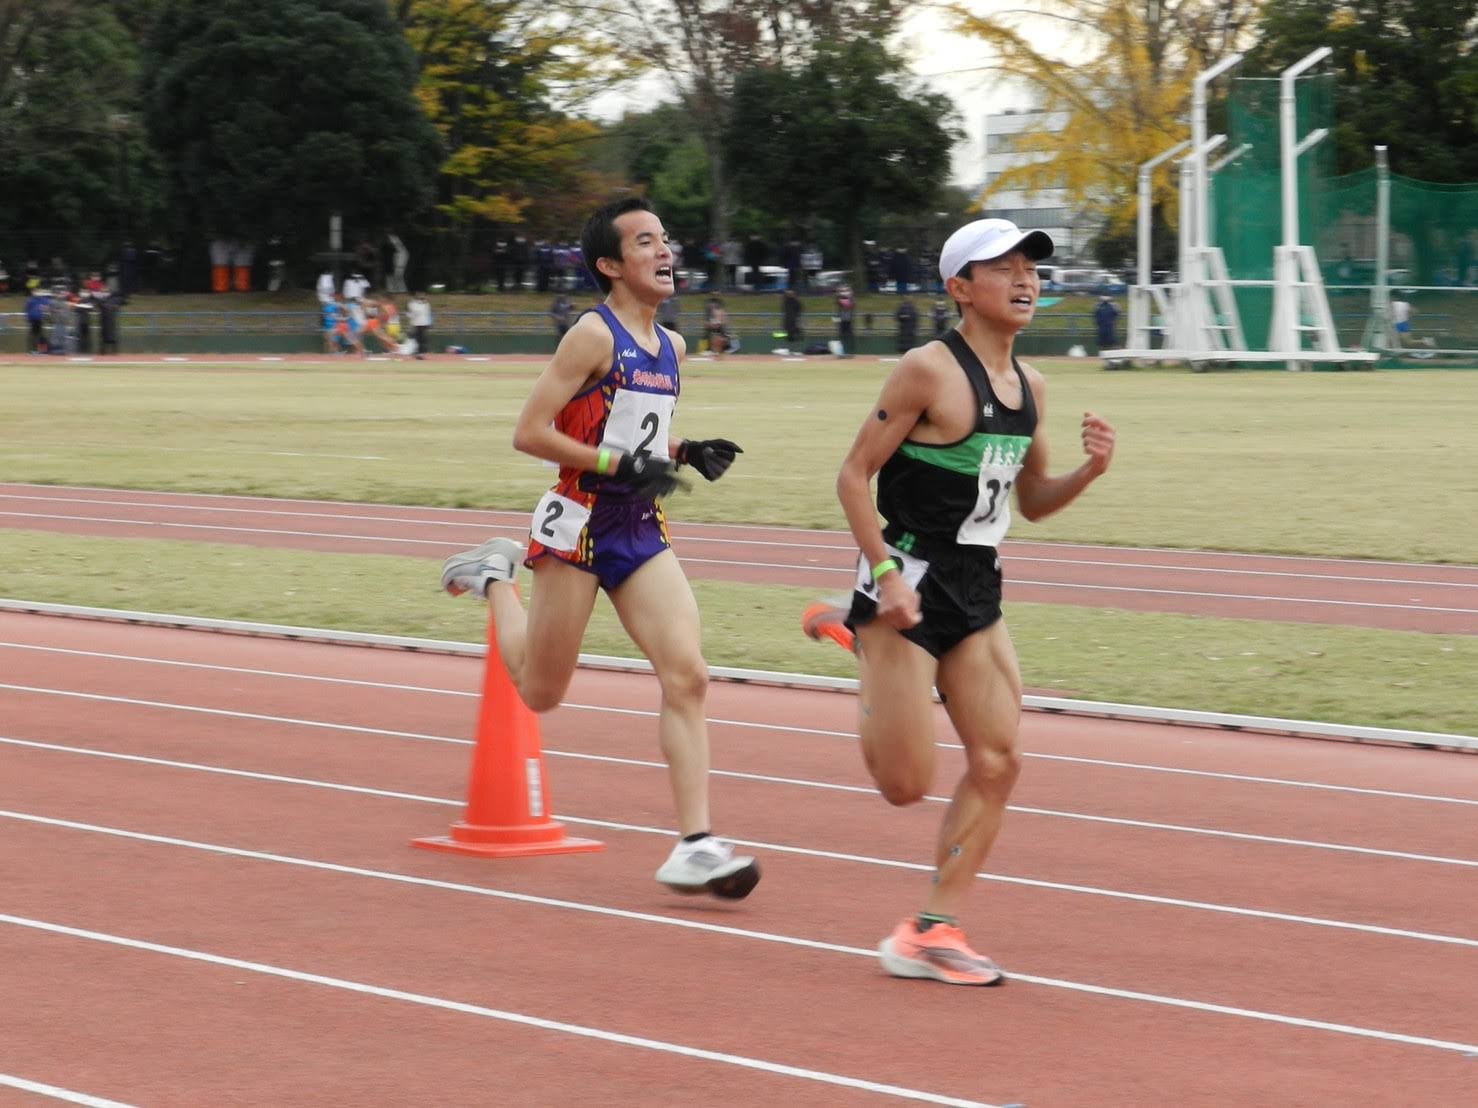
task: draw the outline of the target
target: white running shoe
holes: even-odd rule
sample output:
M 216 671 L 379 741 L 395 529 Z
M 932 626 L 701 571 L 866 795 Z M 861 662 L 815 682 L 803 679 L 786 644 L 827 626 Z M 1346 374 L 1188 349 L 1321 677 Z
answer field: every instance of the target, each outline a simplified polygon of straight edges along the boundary
M 706 892 L 724 899 L 742 899 L 751 893 L 761 878 L 758 864 L 753 857 L 735 855 L 731 844 L 710 835 L 694 842 L 679 841 L 668 858 L 656 873 L 656 880 L 676 892 L 692 895 Z
M 480 597 L 484 596 L 487 584 L 495 582 L 509 582 L 513 580 L 520 561 L 522 550 L 518 543 L 506 538 L 494 538 L 473 549 L 452 555 L 444 561 L 441 579 L 442 587 L 454 597 L 470 591 Z

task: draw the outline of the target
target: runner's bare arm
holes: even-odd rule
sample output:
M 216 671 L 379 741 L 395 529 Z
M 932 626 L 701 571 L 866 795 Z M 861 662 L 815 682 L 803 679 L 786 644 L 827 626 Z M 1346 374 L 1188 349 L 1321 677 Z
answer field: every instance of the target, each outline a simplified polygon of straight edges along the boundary
M 836 484 L 838 497 L 853 535 L 869 565 L 876 566 L 889 557 L 871 492 L 871 481 L 899 445 L 926 414 L 939 389 L 939 377 L 920 348 L 905 354 L 884 384 L 878 400 L 859 431 L 840 468 Z M 897 572 L 888 572 L 879 577 L 879 615 L 895 626 L 908 627 L 918 622 L 918 597 Z
M 596 313 L 589 313 L 579 319 L 561 341 L 553 357 L 536 381 L 521 411 L 514 431 L 513 446 L 519 451 L 550 462 L 589 471 L 596 470 L 598 451 L 556 430 L 552 425 L 558 413 L 570 399 L 607 371 L 612 363 L 614 345 L 610 330 Z
M 1109 422 L 1090 412 L 1085 412 L 1081 426 L 1081 437 L 1086 460 L 1075 469 L 1055 477 L 1048 474 L 1048 449 L 1045 425 L 1045 381 L 1035 369 L 1023 366 L 1036 403 L 1038 424 L 1015 485 L 1019 510 L 1027 520 L 1035 521 L 1052 514 L 1071 502 L 1098 477 L 1107 471 L 1114 450 L 1115 432 Z

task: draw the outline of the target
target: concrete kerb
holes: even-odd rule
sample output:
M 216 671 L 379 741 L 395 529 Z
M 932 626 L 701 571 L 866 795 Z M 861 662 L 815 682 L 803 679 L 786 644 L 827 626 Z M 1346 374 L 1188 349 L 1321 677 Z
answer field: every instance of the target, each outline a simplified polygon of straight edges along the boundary
M 1350 742 L 1383 744 L 1478 754 L 1478 737 L 1436 732 L 1415 731 L 1084 700 L 1027 695 L 1022 700 L 1028 711 L 1189 726 Z M 0 611 L 344 645 L 477 657 L 486 655 L 486 647 L 480 644 L 152 613 L 0 598 Z M 855 694 L 859 684 L 855 679 L 725 667 L 709 667 L 712 680 Z M 651 666 L 643 659 L 580 654 L 581 667 L 650 674 Z

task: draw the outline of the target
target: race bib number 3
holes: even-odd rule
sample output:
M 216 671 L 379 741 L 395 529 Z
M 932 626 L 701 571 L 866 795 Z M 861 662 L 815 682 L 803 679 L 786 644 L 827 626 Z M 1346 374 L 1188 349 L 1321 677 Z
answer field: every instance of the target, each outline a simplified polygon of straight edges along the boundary
M 677 397 L 671 394 L 649 393 L 618 389 L 613 399 L 611 410 L 607 419 L 601 446 L 631 454 L 643 454 L 665 460 L 669 458 L 668 450 L 670 424 Z
M 531 537 L 549 549 L 563 552 L 576 551 L 580 536 L 589 519 L 590 513 L 586 506 L 550 490 L 541 500 L 535 509 L 531 526 Z

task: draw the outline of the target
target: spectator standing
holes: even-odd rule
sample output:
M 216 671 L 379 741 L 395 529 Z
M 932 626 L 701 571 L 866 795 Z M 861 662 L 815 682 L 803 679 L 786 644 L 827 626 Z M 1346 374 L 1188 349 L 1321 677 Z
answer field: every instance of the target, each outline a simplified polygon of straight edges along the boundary
M 341 319 L 341 305 L 337 293 L 327 301 L 320 304 L 320 322 L 325 354 L 337 354 L 341 350 L 339 339 L 342 332 L 348 328 Z
M 1412 294 L 1407 290 L 1403 290 L 1390 301 L 1391 317 L 1396 335 L 1397 347 L 1403 349 L 1424 345 L 1430 348 L 1435 345 L 1434 340 L 1430 337 L 1419 340 L 1412 332 L 1411 318 L 1417 311 L 1404 297 Z M 1432 358 L 1432 353 L 1425 351 L 1417 351 L 1412 356 L 1419 358 Z
M 120 291 L 110 291 L 98 302 L 100 338 L 99 351 L 101 355 L 118 355 L 118 331 L 119 317 L 125 298 Z
M 896 336 L 896 350 L 901 354 L 913 348 L 917 341 L 918 312 L 911 299 L 905 295 L 894 312 L 897 325 Z
M 835 319 L 838 330 L 838 357 L 849 358 L 853 356 L 854 340 L 853 317 L 855 309 L 855 301 L 851 287 L 844 284 L 838 288 L 835 305 L 836 309 Z
M 680 322 L 680 303 L 677 295 L 666 298 L 658 307 L 658 321 L 661 326 L 675 334 L 681 335 Z
M 325 306 L 334 303 L 337 290 L 334 274 L 330 267 L 326 265 L 316 282 L 316 294 L 320 305 Z
M 554 324 L 557 342 L 562 340 L 571 327 L 571 314 L 573 310 L 573 304 L 563 291 L 559 291 L 552 302 L 548 313 Z
M 29 326 L 28 352 L 34 354 L 44 354 L 48 352 L 48 346 L 45 334 L 45 324 L 48 318 L 50 309 L 50 297 L 44 287 L 39 284 L 29 288 L 25 309 L 26 318 Z
M 891 252 L 888 261 L 889 276 L 894 281 L 896 294 L 906 297 L 912 275 L 912 261 L 907 250 L 903 249 L 896 249 Z
M 74 322 L 74 351 L 81 354 L 91 354 L 91 317 L 95 309 L 94 294 L 90 288 L 85 287 L 73 298 Z
M 357 269 L 344 281 L 343 290 L 344 300 L 352 305 L 362 299 L 370 286 L 370 282 L 366 279 L 361 271 Z
M 949 318 L 947 302 L 942 298 L 936 298 L 933 302 L 931 313 L 935 338 L 942 338 L 949 328 Z
M 786 335 L 787 349 L 791 352 L 796 352 L 802 342 L 803 334 L 800 320 L 803 313 L 803 305 L 794 287 L 788 287 L 782 297 L 782 325 Z
M 1100 352 L 1116 347 L 1115 325 L 1120 312 L 1110 296 L 1102 295 L 1094 311 L 1094 317 L 1097 335 L 1097 344 Z
M 433 323 L 433 317 L 431 307 L 423 291 L 416 291 L 407 305 L 407 314 L 416 347 L 415 356 L 418 360 L 423 359 L 428 348 L 430 329 Z
M 711 296 L 707 302 L 705 316 L 705 332 L 709 352 L 720 358 L 728 347 L 726 311 L 722 300 L 717 296 Z
M 71 330 L 74 312 L 72 299 L 65 285 L 58 284 L 54 287 L 48 308 L 49 312 L 50 337 L 48 344 L 48 353 L 55 355 L 65 355 L 71 351 Z

